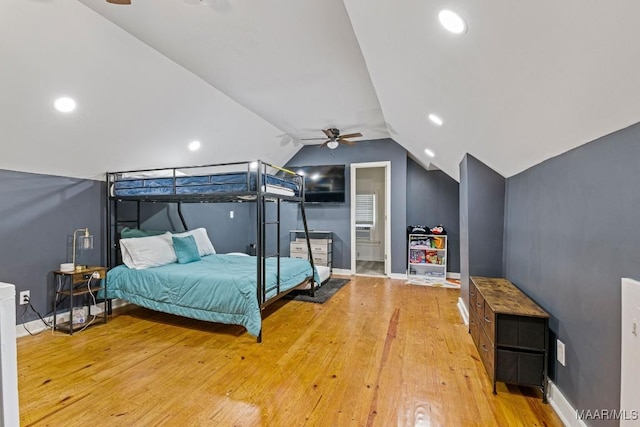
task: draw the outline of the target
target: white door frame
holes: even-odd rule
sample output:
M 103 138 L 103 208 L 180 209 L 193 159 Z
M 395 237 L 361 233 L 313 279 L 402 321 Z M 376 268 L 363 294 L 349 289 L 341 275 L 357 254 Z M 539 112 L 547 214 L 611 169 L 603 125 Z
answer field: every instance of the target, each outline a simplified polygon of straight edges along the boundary
M 356 271 L 356 257 L 357 253 L 356 240 L 355 216 L 356 206 L 356 170 L 362 168 L 384 168 L 385 178 L 385 212 L 384 223 L 385 233 L 384 258 L 385 262 L 384 275 L 388 277 L 391 271 L 391 229 L 390 225 L 391 219 L 391 161 L 382 161 L 380 162 L 352 163 L 350 166 L 350 218 L 351 240 L 351 263 L 350 274 L 354 275 Z

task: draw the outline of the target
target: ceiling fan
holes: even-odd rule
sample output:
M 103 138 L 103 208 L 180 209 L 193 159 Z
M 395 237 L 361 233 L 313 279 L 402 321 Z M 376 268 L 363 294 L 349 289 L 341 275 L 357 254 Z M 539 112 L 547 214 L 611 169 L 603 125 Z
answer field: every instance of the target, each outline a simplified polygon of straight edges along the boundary
M 106 0 L 108 4 L 109 3 L 114 4 L 129 5 L 131 4 L 131 0 Z
M 321 129 L 325 134 L 327 139 L 318 147 L 322 147 L 326 146 L 331 149 L 337 148 L 339 144 L 354 145 L 356 142 L 348 140 L 347 138 L 363 137 L 361 133 L 353 133 L 344 135 L 340 135 L 339 129 L 335 128 Z M 300 140 L 323 140 L 326 138 L 303 138 Z

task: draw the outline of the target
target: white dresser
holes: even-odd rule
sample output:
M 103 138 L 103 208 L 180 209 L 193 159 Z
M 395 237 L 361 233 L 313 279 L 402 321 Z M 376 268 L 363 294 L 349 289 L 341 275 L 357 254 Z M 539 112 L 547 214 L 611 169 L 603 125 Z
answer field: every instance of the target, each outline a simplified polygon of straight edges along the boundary
M 329 231 L 320 231 L 310 230 L 309 235 L 314 264 L 320 266 L 332 267 L 332 238 L 333 232 Z M 308 249 L 304 230 L 290 230 L 290 257 L 304 259 L 308 259 Z

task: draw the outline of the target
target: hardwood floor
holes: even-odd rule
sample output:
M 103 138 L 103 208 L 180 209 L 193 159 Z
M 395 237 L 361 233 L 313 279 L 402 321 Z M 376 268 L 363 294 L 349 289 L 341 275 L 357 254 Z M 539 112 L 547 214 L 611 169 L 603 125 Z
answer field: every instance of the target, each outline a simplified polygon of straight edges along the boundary
M 551 407 L 541 402 L 539 391 L 499 385 L 496 397 L 491 392 L 491 384 L 456 306 L 459 290 L 408 285 L 401 280 L 365 277 L 355 277 L 324 305 L 294 301 L 279 301 L 266 311 L 263 344 L 259 344 L 240 327 L 200 322 L 129 306 L 118 310 L 106 325 L 98 325 L 72 336 L 48 333 L 18 339 L 19 385 L 22 426 L 149 426 L 465 426 L 562 426 Z

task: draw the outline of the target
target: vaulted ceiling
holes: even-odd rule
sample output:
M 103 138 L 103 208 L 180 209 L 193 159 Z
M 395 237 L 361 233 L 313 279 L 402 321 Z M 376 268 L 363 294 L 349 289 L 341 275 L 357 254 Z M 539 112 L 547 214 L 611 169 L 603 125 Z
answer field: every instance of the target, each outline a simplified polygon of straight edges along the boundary
M 562 1 L 512 2 L 504 0 L 469 1 L 307 0 L 273 0 L 262 2 L 239 0 L 133 0 L 131 5 L 114 5 L 102 0 L 1 0 L 0 9 L 0 168 L 99 179 L 105 171 L 257 159 L 284 164 L 301 146 L 301 138 L 322 137 L 321 128 L 336 127 L 344 133 L 361 131 L 364 140 L 392 137 L 423 165 L 434 165 L 457 179 L 459 162 L 468 151 L 507 177 L 598 137 L 640 121 L 640 39 L 635 21 L 640 14 L 640 3 L 633 1 Z M 469 24 L 465 34 L 450 34 L 437 22 L 440 9 L 455 9 Z M 77 100 L 77 110 L 65 115 L 53 109 L 53 100 L 64 94 Z M 445 122 L 437 127 L 427 117 L 434 112 Z M 186 146 L 195 139 L 201 142 L 200 150 L 192 152 Z

